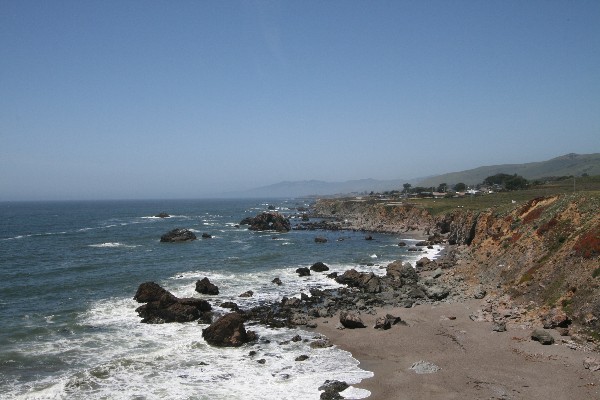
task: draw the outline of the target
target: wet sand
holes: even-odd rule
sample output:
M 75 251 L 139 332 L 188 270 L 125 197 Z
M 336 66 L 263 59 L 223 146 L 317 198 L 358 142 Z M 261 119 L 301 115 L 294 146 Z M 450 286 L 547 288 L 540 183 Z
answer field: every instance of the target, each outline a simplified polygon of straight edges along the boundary
M 556 341 L 556 345 L 543 345 L 530 339 L 531 329 L 510 328 L 505 332 L 493 332 L 491 322 L 474 322 L 468 316 L 480 307 L 482 300 L 472 300 L 462 303 L 431 305 L 420 305 L 409 309 L 403 308 L 377 309 L 377 315 L 362 314 L 361 318 L 367 327 L 360 329 L 336 329 L 339 323 L 339 317 L 318 319 L 316 331 L 326 336 L 337 346 L 352 353 L 361 363 L 361 368 L 374 372 L 374 377 L 366 380 L 355 386 L 369 390 L 373 400 L 435 399 L 600 399 L 600 371 L 593 372 L 583 367 L 583 360 L 587 357 L 593 357 L 600 360 L 600 354 L 579 349 L 571 349 L 565 343 L 570 337 L 561 337 L 555 330 L 549 330 Z M 397 324 L 388 330 L 374 330 L 375 319 L 386 314 L 398 316 L 408 325 Z M 441 367 L 438 372 L 419 374 L 409 368 L 418 361 L 425 361 Z

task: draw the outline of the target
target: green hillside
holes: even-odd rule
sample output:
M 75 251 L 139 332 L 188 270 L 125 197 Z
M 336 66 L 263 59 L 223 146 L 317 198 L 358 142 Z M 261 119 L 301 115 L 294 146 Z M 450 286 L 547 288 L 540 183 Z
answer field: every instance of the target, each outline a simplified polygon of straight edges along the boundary
M 436 186 L 442 183 L 447 183 L 451 185 L 461 182 L 470 185 L 481 183 L 487 177 L 500 173 L 520 175 L 531 180 L 554 176 L 581 176 L 582 174 L 593 175 L 600 175 L 600 153 L 588 154 L 576 154 L 572 153 L 545 161 L 520 164 L 508 164 L 488 166 L 484 166 L 469 170 L 449 173 L 428 178 L 419 182 L 418 186 L 428 187 L 432 186 Z

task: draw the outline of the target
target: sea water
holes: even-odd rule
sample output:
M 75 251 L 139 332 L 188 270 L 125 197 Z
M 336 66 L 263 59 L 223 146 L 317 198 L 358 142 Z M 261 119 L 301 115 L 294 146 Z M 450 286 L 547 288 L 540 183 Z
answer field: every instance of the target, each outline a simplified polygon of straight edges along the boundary
M 313 288 L 336 288 L 338 284 L 319 272 L 300 278 L 294 271 L 322 260 L 333 271 L 342 272 L 351 268 L 383 274 L 388 263 L 397 259 L 412 262 L 425 255 L 410 253 L 398 246 L 401 236 L 377 234 L 371 242 L 360 232 L 322 232 L 295 230 L 285 233 L 251 231 L 238 223 L 244 218 L 265 211 L 270 206 L 292 218 L 292 225 L 298 224 L 296 208 L 310 205 L 304 200 L 163 200 L 159 201 L 40 202 L 0 203 L 0 398 L 33 399 L 319 399 L 319 387 L 328 378 L 355 384 L 373 374 L 361 369 L 351 354 L 335 347 L 311 350 L 309 341 L 287 342 L 296 335 L 309 340 L 316 334 L 298 329 L 273 329 L 257 325 L 252 326 L 261 339 L 258 343 L 235 348 L 217 348 L 207 345 L 200 334 L 205 326 L 196 322 L 153 325 L 141 323 L 135 309 L 140 305 L 132 299 L 140 283 L 154 281 L 179 297 L 203 297 L 213 304 L 215 312 L 227 312 L 217 305 L 224 301 L 234 301 L 242 308 L 278 301 L 284 296 L 299 296 Z M 176 227 L 192 229 L 200 240 L 184 243 L 160 243 L 160 236 Z M 219 296 L 203 296 L 195 292 L 195 281 L 207 277 L 221 289 Z M 347 398 L 366 398 L 370 392 L 352 387 L 343 393 Z M 329 242 L 320 245 L 314 242 L 315 236 L 326 236 Z M 251 289 L 255 294 L 247 299 L 238 296 Z M 299 362 L 294 360 L 300 355 L 309 355 L 308 361 Z M 168 219 L 155 217 L 160 212 L 169 213 Z M 284 283 L 280 286 L 270 282 L 277 277 Z M 213 235 L 211 239 L 200 239 L 202 233 Z

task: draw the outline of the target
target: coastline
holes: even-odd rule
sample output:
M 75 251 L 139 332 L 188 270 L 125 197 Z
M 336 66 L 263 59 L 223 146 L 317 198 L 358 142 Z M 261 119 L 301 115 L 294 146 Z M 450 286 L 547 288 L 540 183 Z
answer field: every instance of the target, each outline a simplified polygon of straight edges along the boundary
M 349 310 L 358 315 L 366 327 L 353 329 L 343 328 L 340 322 L 340 309 L 332 316 L 316 318 L 313 331 L 328 338 L 336 346 L 351 353 L 363 369 L 373 372 L 374 376 L 353 386 L 371 392 L 369 399 L 385 400 L 410 399 L 548 399 L 600 398 L 600 357 L 592 344 L 588 347 L 582 337 L 571 337 L 556 329 L 545 330 L 555 339 L 554 345 L 544 345 L 531 339 L 532 330 L 542 327 L 539 316 L 515 305 L 500 287 L 476 277 L 470 267 L 473 257 L 464 246 L 449 245 L 445 243 L 433 262 L 417 267 L 420 282 L 434 281 L 451 289 L 451 295 L 444 300 L 423 303 L 417 300 L 411 308 L 391 304 L 360 310 Z M 391 233 L 418 240 L 428 240 L 431 223 L 426 217 L 421 223 L 413 222 L 410 231 L 398 224 L 398 220 L 381 224 L 382 214 L 366 221 L 357 209 L 349 208 L 337 228 L 372 233 Z M 374 329 L 376 319 L 388 315 L 400 317 L 404 324 L 393 325 L 389 330 Z M 422 360 L 440 368 L 435 373 L 417 373 L 410 367 Z M 321 206 L 321 214 L 332 215 L 330 203 Z M 443 273 L 433 278 L 435 268 Z M 506 329 L 497 331 L 498 322 Z M 477 291 L 483 291 L 483 296 L 474 296 Z

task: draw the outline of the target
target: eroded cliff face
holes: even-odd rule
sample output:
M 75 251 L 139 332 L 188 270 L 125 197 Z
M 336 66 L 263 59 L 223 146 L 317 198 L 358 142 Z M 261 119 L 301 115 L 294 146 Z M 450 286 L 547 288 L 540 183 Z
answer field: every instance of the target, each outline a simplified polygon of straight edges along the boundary
M 595 331 L 600 332 L 600 230 L 600 207 L 598 199 L 581 195 L 564 195 L 545 198 L 538 198 L 503 214 L 495 214 L 494 210 L 483 211 L 476 219 L 473 238 L 466 252 L 470 259 L 458 268 L 472 280 L 491 285 L 499 285 L 503 291 L 522 303 L 528 303 L 541 314 L 552 308 L 561 308 L 578 323 Z
M 526 307 L 534 317 L 541 315 L 554 308 L 562 309 L 584 330 L 588 330 L 599 338 L 600 328 L 600 196 L 582 193 L 533 199 L 525 204 L 516 204 L 509 210 L 466 211 L 461 209 L 439 216 L 431 216 L 425 209 L 405 204 L 350 200 L 320 200 L 315 208 L 321 216 L 336 217 L 349 228 L 393 232 L 441 233 L 446 237 L 448 244 L 456 248 L 459 255 L 455 269 L 466 281 L 475 285 L 482 284 L 495 290 L 497 295 L 507 294 L 515 301 Z

